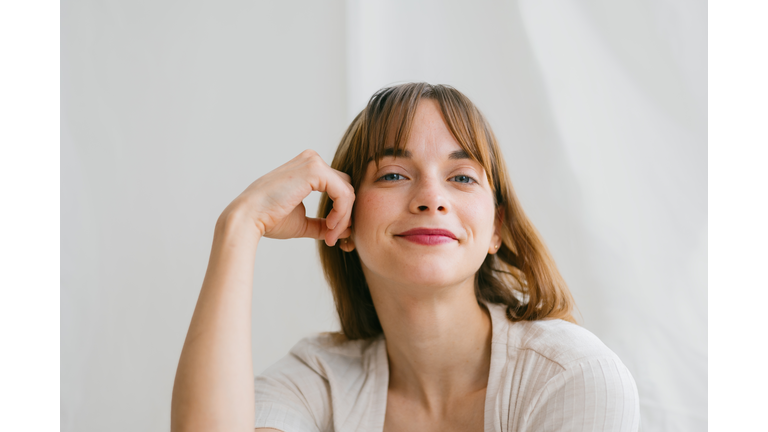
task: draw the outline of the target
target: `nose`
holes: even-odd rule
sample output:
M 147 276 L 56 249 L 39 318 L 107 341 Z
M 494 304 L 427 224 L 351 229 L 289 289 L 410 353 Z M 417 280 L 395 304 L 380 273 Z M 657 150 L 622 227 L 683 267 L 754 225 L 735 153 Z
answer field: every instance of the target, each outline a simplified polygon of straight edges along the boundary
M 439 181 L 432 179 L 423 179 L 415 185 L 416 189 L 413 194 L 409 207 L 411 213 L 433 213 L 441 214 L 449 212 L 449 203 Z

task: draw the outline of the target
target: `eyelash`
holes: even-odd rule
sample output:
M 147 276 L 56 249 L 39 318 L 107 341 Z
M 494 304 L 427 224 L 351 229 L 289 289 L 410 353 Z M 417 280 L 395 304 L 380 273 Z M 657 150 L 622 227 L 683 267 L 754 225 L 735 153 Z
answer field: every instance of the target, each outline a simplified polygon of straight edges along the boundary
M 468 179 L 470 181 L 466 182 L 460 182 L 458 183 L 469 184 L 473 184 L 478 182 L 473 178 L 470 176 L 462 174 L 452 177 L 452 179 L 455 179 L 459 177 L 464 177 Z
M 401 179 L 388 179 L 390 180 L 385 179 L 385 177 L 392 176 L 398 176 L 403 178 L 404 180 L 405 176 L 402 175 L 397 173 L 387 173 L 379 178 L 378 181 L 388 181 L 388 182 L 400 180 Z
M 402 174 L 394 173 L 387 173 L 379 178 L 377 181 L 384 181 L 389 182 L 401 180 L 402 179 L 385 179 L 386 177 L 391 176 L 398 176 L 404 179 L 406 178 Z M 465 182 L 457 182 L 464 184 L 473 184 L 478 182 L 470 176 L 463 174 L 454 176 L 450 179 L 455 179 L 459 177 L 464 177 L 469 180 Z

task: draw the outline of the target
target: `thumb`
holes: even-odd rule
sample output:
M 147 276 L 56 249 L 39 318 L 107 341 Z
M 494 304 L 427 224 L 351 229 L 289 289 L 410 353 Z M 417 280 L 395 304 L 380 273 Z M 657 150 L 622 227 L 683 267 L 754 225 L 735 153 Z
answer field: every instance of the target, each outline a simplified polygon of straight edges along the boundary
M 326 218 L 311 218 L 307 217 L 303 233 L 298 237 L 306 238 L 310 238 L 318 240 L 324 240 L 326 234 L 329 230 L 326 225 Z

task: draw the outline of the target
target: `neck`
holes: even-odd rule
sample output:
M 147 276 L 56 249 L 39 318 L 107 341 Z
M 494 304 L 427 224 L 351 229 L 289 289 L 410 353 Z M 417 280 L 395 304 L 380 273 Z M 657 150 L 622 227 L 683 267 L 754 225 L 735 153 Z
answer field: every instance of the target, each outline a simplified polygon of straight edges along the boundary
M 474 292 L 474 280 L 470 279 L 455 286 L 436 288 L 389 286 L 369 282 L 372 297 L 386 338 L 390 369 L 390 390 L 420 401 L 427 407 L 437 409 L 450 405 L 451 401 L 485 389 L 487 385 L 490 366 L 492 327 L 490 316 L 477 302 Z

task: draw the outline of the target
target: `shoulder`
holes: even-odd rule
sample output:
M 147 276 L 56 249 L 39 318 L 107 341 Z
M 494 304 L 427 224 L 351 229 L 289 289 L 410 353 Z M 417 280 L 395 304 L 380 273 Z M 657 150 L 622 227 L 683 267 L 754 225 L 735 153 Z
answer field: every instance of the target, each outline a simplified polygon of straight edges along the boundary
M 320 333 L 301 340 L 290 350 L 290 354 L 300 359 L 319 373 L 328 372 L 318 365 L 347 367 L 363 368 L 377 352 L 383 342 L 383 337 L 364 340 L 348 340 L 343 335 L 335 333 Z
M 499 370 L 500 390 L 515 416 L 516 429 L 526 425 L 534 430 L 545 429 L 562 421 L 573 426 L 572 430 L 630 431 L 637 430 L 639 423 L 639 402 L 636 385 L 629 371 L 616 354 L 596 336 L 585 328 L 559 319 L 518 322 L 513 323 L 506 319 L 503 307 L 495 307 L 493 348 L 502 356 L 503 351 L 505 366 Z
M 369 374 L 376 374 L 381 368 L 380 362 L 383 339 L 349 341 L 335 334 L 323 333 L 304 338 L 295 345 L 288 354 L 255 378 L 256 414 L 256 427 L 271 427 L 286 431 L 297 430 L 330 430 L 334 421 L 332 408 L 340 402 L 344 405 L 350 402 L 349 393 L 362 390 L 361 385 L 375 380 L 365 379 Z
M 618 358 L 615 353 L 611 350 L 596 336 L 585 328 L 569 322 L 558 319 L 544 320 L 510 323 L 511 330 L 508 335 L 508 345 L 511 350 L 530 350 L 566 369 L 581 361 L 597 358 Z
M 381 338 L 366 340 L 350 341 L 337 334 L 329 333 L 321 333 L 302 339 L 290 350 L 289 354 L 264 371 L 261 376 L 272 377 L 287 375 L 312 377 L 319 382 L 357 373 L 364 373 L 366 368 L 375 356 L 383 343 Z
M 573 324 L 561 321 L 531 327 L 545 329 L 543 338 L 529 341 L 527 345 L 532 352 L 538 353 L 559 367 L 552 368 L 550 374 L 543 376 L 531 393 L 529 402 L 522 414 L 523 421 L 534 430 L 544 429 L 548 430 L 557 425 L 570 424 L 568 431 L 637 431 L 640 423 L 638 390 L 631 374 L 619 357 L 590 332 Z
M 509 321 L 506 316 L 506 309 L 503 305 L 488 305 L 492 317 L 493 327 L 493 344 L 505 346 L 507 355 L 510 360 L 517 360 L 525 350 L 551 363 L 558 369 L 566 369 L 583 360 L 598 358 L 605 358 L 618 359 L 616 355 L 596 336 L 585 328 L 569 322 L 558 319 L 514 322 Z

